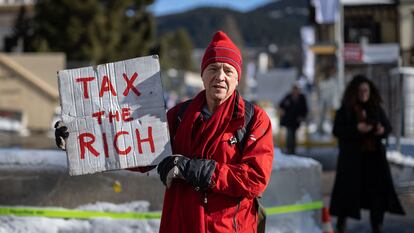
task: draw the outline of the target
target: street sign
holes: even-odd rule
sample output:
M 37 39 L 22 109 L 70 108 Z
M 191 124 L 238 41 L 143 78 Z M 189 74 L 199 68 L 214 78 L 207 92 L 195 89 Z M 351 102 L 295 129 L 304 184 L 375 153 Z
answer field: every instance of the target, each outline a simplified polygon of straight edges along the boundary
M 345 44 L 344 49 L 344 59 L 346 63 L 358 62 L 362 62 L 363 55 L 363 51 L 361 45 L 359 44 Z
M 345 44 L 344 51 L 344 59 L 346 63 L 355 63 L 372 64 L 391 63 L 397 63 L 400 56 L 399 51 L 399 45 L 395 43 L 385 43 L 383 44 Z
M 68 158 L 70 175 L 79 175 L 133 167 L 155 165 L 166 156 L 171 154 L 171 150 L 160 73 L 159 61 L 158 56 L 149 56 L 77 69 L 61 70 L 58 74 L 58 81 L 63 121 L 68 128 L 69 134 L 66 147 Z

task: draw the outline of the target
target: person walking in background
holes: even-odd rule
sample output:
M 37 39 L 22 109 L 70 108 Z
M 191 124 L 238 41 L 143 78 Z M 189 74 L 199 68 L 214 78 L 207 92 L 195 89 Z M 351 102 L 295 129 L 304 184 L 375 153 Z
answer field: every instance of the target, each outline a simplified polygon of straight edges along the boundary
M 305 120 L 308 110 L 307 104 L 305 96 L 301 93 L 300 88 L 296 85 L 294 85 L 291 90 L 282 100 L 279 104 L 279 109 L 281 118 L 280 125 L 286 127 L 287 131 L 286 136 L 286 148 L 285 153 L 290 154 L 295 154 L 296 146 L 296 132 L 299 127 L 301 122 Z
M 390 124 L 381 106 L 382 100 L 377 89 L 371 81 L 362 75 L 356 75 L 346 88 L 340 109 L 336 113 L 333 129 L 333 134 L 338 138 L 339 146 L 339 152 L 336 176 L 331 199 L 330 210 L 331 214 L 338 217 L 337 226 L 337 231 L 340 233 L 346 232 L 346 217 L 360 219 L 360 208 L 367 209 L 370 211 L 370 220 L 373 233 L 377 233 L 382 232 L 382 227 L 385 211 L 397 214 L 404 214 L 404 211 L 399 201 L 394 188 L 392 178 L 386 156 L 386 149 L 382 141 L 387 137 L 391 130 Z
M 201 78 L 205 89 L 189 101 L 181 103 L 169 110 L 167 115 L 173 155 L 167 157 L 158 164 L 157 171 L 161 180 L 166 186 L 160 226 L 160 233 L 187 233 L 206 232 L 225 233 L 229 232 L 248 233 L 264 232 L 264 210 L 259 203 L 257 198 L 264 192 L 270 178 L 274 153 L 271 122 L 265 111 L 258 106 L 244 100 L 236 90 L 240 80 L 242 71 L 242 55 L 237 47 L 224 32 L 220 31 L 215 34 L 205 51 L 201 65 Z M 55 133 L 57 146 L 64 149 L 64 140 L 68 135 L 64 127 L 57 125 Z M 144 172 L 154 167 L 130 169 L 129 170 Z

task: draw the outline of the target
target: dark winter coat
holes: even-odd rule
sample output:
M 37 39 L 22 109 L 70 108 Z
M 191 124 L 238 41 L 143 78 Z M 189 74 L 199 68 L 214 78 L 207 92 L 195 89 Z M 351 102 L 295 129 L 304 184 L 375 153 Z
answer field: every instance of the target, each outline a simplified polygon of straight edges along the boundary
M 288 128 L 292 128 L 297 129 L 300 125 L 301 120 L 304 120 L 307 114 L 308 110 L 306 100 L 304 95 L 300 94 L 297 100 L 295 102 L 291 94 L 287 94 L 282 100 L 279 104 L 279 106 L 283 111 L 284 112 L 281 118 L 281 120 L 280 125 Z
M 358 131 L 357 126 L 358 122 L 356 112 L 342 107 L 337 111 L 334 123 L 333 134 L 338 138 L 339 146 L 339 154 L 337 166 L 337 172 L 331 199 L 330 211 L 332 215 L 360 219 L 360 209 L 363 208 L 369 209 L 375 198 L 376 208 L 381 210 L 397 214 L 405 214 L 399 201 L 394 188 L 389 166 L 386 157 L 386 149 L 382 141 L 387 137 L 391 130 L 390 124 L 382 108 L 377 107 L 370 111 L 367 118 L 373 120 L 382 124 L 384 128 L 384 134 L 380 136 L 376 136 L 372 133 L 363 134 Z M 376 150 L 367 152 L 362 142 L 366 141 L 367 137 L 371 137 Z

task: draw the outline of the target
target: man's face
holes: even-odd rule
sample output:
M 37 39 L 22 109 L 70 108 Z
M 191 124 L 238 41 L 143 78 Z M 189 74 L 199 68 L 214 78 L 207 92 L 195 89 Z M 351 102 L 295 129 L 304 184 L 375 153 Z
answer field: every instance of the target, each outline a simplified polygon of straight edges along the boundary
M 292 89 L 292 94 L 294 97 L 298 97 L 300 94 L 300 89 L 296 86 L 295 85 Z
M 208 65 L 205 69 L 202 74 L 202 79 L 206 92 L 206 96 L 208 100 L 216 102 L 220 104 L 224 102 L 228 97 L 230 97 L 235 90 L 238 84 L 238 74 L 236 69 L 232 66 L 226 63 L 216 62 Z

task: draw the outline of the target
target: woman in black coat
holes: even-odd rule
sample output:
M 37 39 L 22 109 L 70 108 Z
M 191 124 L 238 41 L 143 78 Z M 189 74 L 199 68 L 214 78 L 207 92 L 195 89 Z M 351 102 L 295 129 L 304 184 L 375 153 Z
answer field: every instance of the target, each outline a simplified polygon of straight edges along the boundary
M 330 213 L 338 217 L 337 232 L 345 232 L 346 218 L 348 217 L 360 219 L 360 210 L 361 208 L 370 210 L 370 215 L 371 225 L 373 232 L 382 232 L 382 225 L 385 211 L 397 214 L 405 214 L 402 207 L 395 192 L 389 166 L 386 157 L 386 149 L 383 142 L 392 129 L 381 105 L 382 100 L 377 89 L 371 81 L 362 75 L 356 75 L 346 88 L 342 102 L 341 108 L 337 111 L 334 123 L 333 134 L 338 138 L 339 146 L 339 153 L 336 177 L 331 199 Z

